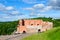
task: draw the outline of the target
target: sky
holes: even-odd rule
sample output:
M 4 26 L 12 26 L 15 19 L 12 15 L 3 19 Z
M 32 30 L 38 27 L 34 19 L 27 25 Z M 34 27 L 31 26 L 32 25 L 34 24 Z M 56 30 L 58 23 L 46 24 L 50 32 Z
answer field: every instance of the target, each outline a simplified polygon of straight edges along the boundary
M 31 18 L 40 17 L 49 17 L 56 18 L 60 18 L 60 0 L 0 0 L 0 21 L 13 21 L 21 19 Z

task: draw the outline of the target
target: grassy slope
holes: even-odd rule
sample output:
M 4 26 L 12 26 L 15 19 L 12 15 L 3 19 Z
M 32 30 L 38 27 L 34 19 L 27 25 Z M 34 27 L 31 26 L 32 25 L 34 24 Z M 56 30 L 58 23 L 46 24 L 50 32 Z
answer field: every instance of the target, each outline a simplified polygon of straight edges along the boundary
M 24 40 L 60 40 L 60 28 L 54 28 L 54 29 L 47 31 L 47 32 L 35 34 L 28 37 L 21 39 Z

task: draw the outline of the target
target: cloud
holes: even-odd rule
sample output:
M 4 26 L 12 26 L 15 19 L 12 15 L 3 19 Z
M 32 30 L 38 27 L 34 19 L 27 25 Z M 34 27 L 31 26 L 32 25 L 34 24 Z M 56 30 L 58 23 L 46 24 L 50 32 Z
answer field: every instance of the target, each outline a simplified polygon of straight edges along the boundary
M 28 18 L 27 15 L 20 15 L 22 16 L 18 16 L 17 15 L 18 19 L 23 19 Z
M 44 4 L 36 4 L 32 7 L 37 8 L 43 8 L 44 6 Z
M 12 14 L 19 14 L 19 11 L 12 11 Z
M 36 4 L 33 7 L 30 8 L 25 8 L 25 10 L 36 10 L 36 11 L 45 12 L 45 11 L 48 11 L 50 10 L 53 9 L 53 10 L 60 10 L 60 0 L 49 0 L 48 5 L 46 6 L 42 3 L 41 4 Z M 26 0 L 27 3 L 28 1 L 31 2 L 30 0 Z M 25 0 L 22 0 L 25 1 Z M 33 0 L 32 0 L 33 1 Z M 35 1 L 35 0 L 34 0 Z
M 9 10 L 13 10 L 15 8 L 11 6 L 9 6 L 4 9 Z
M 43 9 L 48 10 L 52 9 L 52 6 L 45 6 L 47 7 Z
M 21 8 L 24 10 L 34 10 L 34 8 L 30 7 L 28 8 Z
M 0 14 L 1 12 L 0 17 L 0 21 L 2 18 L 2 21 L 9 21 L 16 20 L 20 19 L 25 18 L 24 14 L 20 13 L 20 11 L 19 11 L 13 6 L 6 6 L 1 3 L 0 4 Z
M 13 6 L 7 6 L 7 7 L 4 5 L 0 3 L 0 11 L 7 11 L 15 9 L 14 8 Z
M 60 10 L 60 0 L 50 0 L 48 4 L 50 7 L 51 5 L 53 9 L 56 10 Z
M 47 15 L 45 14 L 39 14 L 41 13 L 37 14 L 37 17 L 42 17 Z
M 6 10 L 5 9 L 5 5 L 4 5 L 0 3 L 0 11 Z
M 46 6 L 43 4 L 36 4 L 31 7 L 27 8 L 21 8 L 26 11 L 28 11 L 26 10 L 30 11 L 30 15 L 28 16 L 36 16 L 36 14 L 43 12 L 48 12 L 46 11 L 52 10 L 52 6 Z
M 56 3 L 58 1 L 56 0 L 49 0 L 52 2 Z
M 58 0 L 53 0 L 51 1 L 56 2 Z
M 32 4 L 41 3 L 45 3 L 45 0 L 23 0 L 21 1 L 28 4 Z
M 33 6 L 36 11 L 39 12 L 44 12 L 48 11 L 52 9 L 52 6 L 46 6 L 43 4 L 36 4 Z
M 7 18 L 12 18 L 8 16 L 6 16 L 2 17 L 6 19 Z
M 0 11 L 4 13 L 5 14 L 13 16 L 17 15 L 21 15 L 23 13 L 21 13 L 12 6 L 6 6 L 0 3 Z
M 21 0 L 24 2 L 30 4 L 37 3 L 37 0 Z
M 36 16 L 36 13 L 32 11 L 29 16 L 31 17 L 32 16 Z
M 40 11 L 40 12 L 44 12 L 48 11 L 52 9 L 52 6 L 47 6 L 41 10 Z
M 33 5 L 33 7 L 25 8 L 22 9 L 25 10 L 31 10 L 31 12 L 35 11 L 36 12 L 44 12 L 48 11 L 52 9 L 52 6 L 46 6 L 43 4 L 37 4 Z

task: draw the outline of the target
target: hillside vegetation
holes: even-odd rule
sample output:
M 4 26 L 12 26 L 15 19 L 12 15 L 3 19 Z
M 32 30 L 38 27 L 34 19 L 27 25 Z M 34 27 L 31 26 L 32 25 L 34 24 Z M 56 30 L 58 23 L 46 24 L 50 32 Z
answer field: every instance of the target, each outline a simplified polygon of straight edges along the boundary
M 60 26 L 59 28 L 55 28 L 46 32 L 42 33 L 37 33 L 28 37 L 21 39 L 24 40 L 60 40 Z
M 17 24 L 18 26 L 18 21 L 15 21 L 11 22 L 0 22 L 0 35 L 2 35 L 11 34 L 15 29 L 16 31 Z

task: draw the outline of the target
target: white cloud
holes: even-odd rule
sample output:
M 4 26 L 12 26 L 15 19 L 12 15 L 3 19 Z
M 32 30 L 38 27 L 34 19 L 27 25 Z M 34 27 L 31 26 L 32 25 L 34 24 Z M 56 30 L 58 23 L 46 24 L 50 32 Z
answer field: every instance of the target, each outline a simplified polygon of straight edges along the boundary
M 37 8 L 43 8 L 44 6 L 44 4 L 36 4 L 32 7 Z
M 52 8 L 52 6 L 48 6 L 44 9 L 47 10 L 53 9 Z
M 3 18 L 7 19 L 5 18 L 12 18 L 9 16 L 4 16 Z
M 0 4 L 0 11 L 4 11 L 13 10 L 15 8 L 12 6 L 7 6 L 7 7 L 1 3 Z
M 21 13 L 17 10 L 12 6 L 7 6 L 7 7 L 1 3 L 0 4 L 0 11 L 8 15 L 15 15 Z
M 0 7 L 6 7 L 4 5 L 0 3 Z
M 23 19 L 28 18 L 27 15 L 22 15 L 17 17 L 19 18 L 17 19 Z
M 25 10 L 29 10 L 33 11 L 37 10 L 37 11 L 42 9 L 46 6 L 43 4 L 36 4 L 34 5 L 32 6 L 34 7 L 24 8 L 21 9 Z
M 43 4 L 36 4 L 35 6 L 34 4 L 34 9 L 38 12 L 44 12 L 48 11 L 52 9 L 52 6 L 46 6 Z
M 48 5 L 51 6 L 52 6 L 53 10 L 60 10 L 60 0 L 49 0 Z
M 0 3 L 0 11 L 6 10 L 5 9 L 5 5 L 4 5 Z
M 24 2 L 30 4 L 37 3 L 37 0 L 21 0 Z
M 46 16 L 46 14 L 37 14 L 38 17 L 42 17 Z
M 23 8 L 23 10 L 31 10 L 31 15 L 33 15 L 37 12 L 44 12 L 48 11 L 52 9 L 52 6 L 46 6 L 43 4 L 37 4 L 33 5 L 33 7 L 27 8 Z
M 13 10 L 15 8 L 11 6 L 9 6 L 4 9 L 9 10 Z
M 21 8 L 24 10 L 33 10 L 35 9 L 31 7 L 29 8 Z
M 40 11 L 40 12 L 44 12 L 48 11 L 52 9 L 52 6 L 47 6 L 41 10 Z
M 55 3 L 58 1 L 56 0 L 50 0 Z
M 19 11 L 12 11 L 11 15 L 12 14 L 19 14 Z
M 35 16 L 36 15 L 35 12 L 32 11 L 30 14 L 30 16 Z

